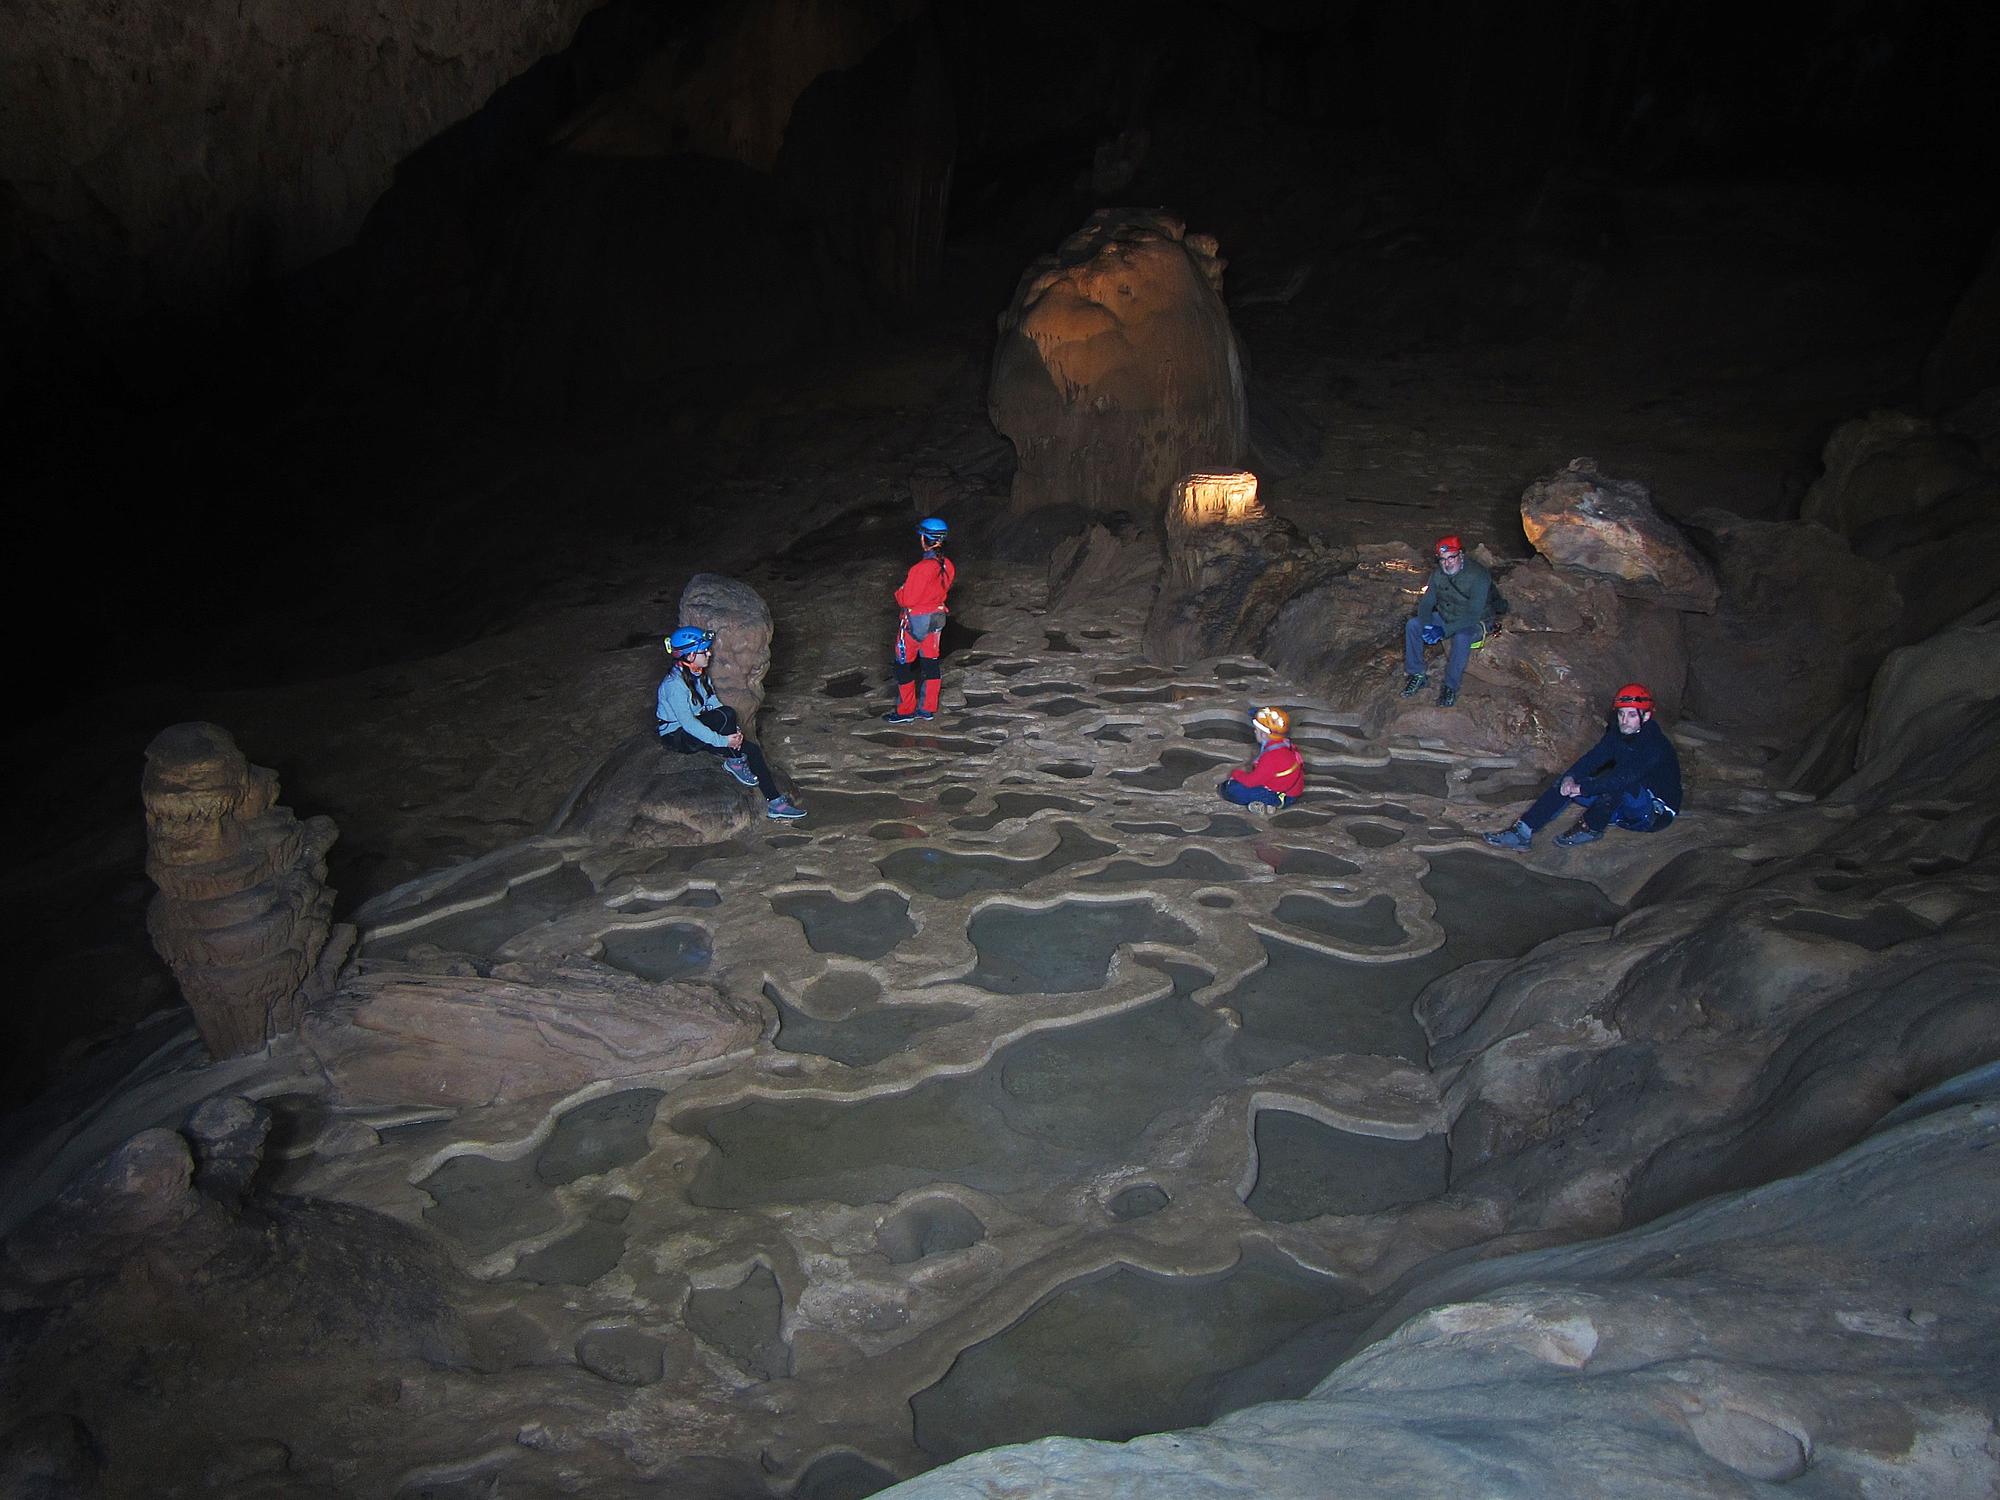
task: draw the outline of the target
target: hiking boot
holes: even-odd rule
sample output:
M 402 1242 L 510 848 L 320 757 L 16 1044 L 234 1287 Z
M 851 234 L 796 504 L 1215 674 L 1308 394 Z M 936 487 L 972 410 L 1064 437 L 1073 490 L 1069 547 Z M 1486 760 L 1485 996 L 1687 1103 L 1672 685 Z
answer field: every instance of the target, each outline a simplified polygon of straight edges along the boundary
M 1496 848 L 1525 849 L 1531 846 L 1535 832 L 1523 821 L 1517 821 L 1511 828 L 1502 831 L 1485 833 L 1483 837 L 1485 842 Z
M 726 757 L 722 764 L 724 769 L 740 783 L 745 786 L 757 786 L 757 777 L 749 766 L 747 758 L 741 755 Z
M 1557 836 L 1554 842 L 1561 847 L 1575 847 L 1597 841 L 1604 837 L 1603 831 L 1591 828 L 1586 824 L 1579 822 L 1567 832 Z
M 1455 706 L 1458 699 L 1458 689 L 1448 684 L 1440 688 L 1437 699 L 1438 706 L 1447 708 Z
M 788 796 L 781 794 L 767 802 L 766 817 L 774 820 L 789 821 L 801 819 L 806 816 L 806 809 L 796 803 Z
M 1406 698 L 1414 696 L 1428 684 L 1427 674 L 1408 674 L 1399 695 Z
M 883 720 L 892 724 L 906 724 L 914 721 L 920 716 L 915 711 L 907 712 L 900 709 L 894 709 L 882 715 Z

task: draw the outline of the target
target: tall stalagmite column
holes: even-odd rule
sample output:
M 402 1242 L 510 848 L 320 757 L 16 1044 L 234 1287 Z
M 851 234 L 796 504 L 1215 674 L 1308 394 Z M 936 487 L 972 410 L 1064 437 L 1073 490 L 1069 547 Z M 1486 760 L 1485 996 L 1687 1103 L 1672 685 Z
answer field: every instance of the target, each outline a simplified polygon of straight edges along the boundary
M 225 730 L 209 723 L 187 722 L 164 729 L 149 746 L 142 788 L 148 832 L 147 872 L 159 888 L 147 911 L 152 942 L 173 973 L 211 1055 L 219 1059 L 255 1051 L 273 1036 L 297 1028 L 300 991 L 329 941 L 333 895 L 326 885 L 325 856 L 338 834 L 330 818 L 316 816 L 303 823 L 277 802 L 276 773 L 250 764 Z

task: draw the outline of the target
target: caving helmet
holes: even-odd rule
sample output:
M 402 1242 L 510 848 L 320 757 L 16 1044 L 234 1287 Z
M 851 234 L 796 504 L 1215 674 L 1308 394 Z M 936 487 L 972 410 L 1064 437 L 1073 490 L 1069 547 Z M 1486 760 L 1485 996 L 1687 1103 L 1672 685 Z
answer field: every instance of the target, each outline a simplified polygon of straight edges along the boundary
M 1274 737 L 1282 737 L 1288 732 L 1290 721 L 1289 716 L 1281 707 L 1267 706 L 1256 710 L 1252 717 L 1253 726 Z
M 1633 682 L 1622 686 L 1614 696 L 1613 705 L 1614 710 L 1628 707 L 1637 709 L 1642 713 L 1652 713 L 1655 708 L 1655 700 L 1649 690 L 1643 683 Z
M 949 528 L 945 521 L 937 517 L 928 517 L 918 523 L 917 529 L 921 542 L 927 547 L 934 547 L 941 544 L 948 534 Z
M 715 639 L 715 632 L 697 626 L 680 626 L 667 639 L 666 644 L 676 659 L 681 658 L 711 647 Z
M 1462 554 L 1464 550 L 1461 538 L 1454 534 L 1439 538 L 1434 546 L 1434 553 L 1441 559 L 1451 556 Z

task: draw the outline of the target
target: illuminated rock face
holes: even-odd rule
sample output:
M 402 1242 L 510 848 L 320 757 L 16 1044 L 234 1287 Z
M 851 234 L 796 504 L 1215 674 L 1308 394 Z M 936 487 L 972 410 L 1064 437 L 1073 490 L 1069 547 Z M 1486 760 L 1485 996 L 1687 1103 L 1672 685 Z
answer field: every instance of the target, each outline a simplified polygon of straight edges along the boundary
M 1599 577 L 1622 597 L 1688 611 L 1713 613 L 1720 593 L 1711 569 L 1678 528 L 1658 513 L 1645 486 L 1633 481 L 1610 479 L 1599 472 L 1593 459 L 1577 457 L 1564 468 L 1529 485 L 1521 500 L 1522 522 L 1528 541 L 1557 567 Z
M 1011 499 L 1016 512 L 1067 503 L 1098 513 L 1128 511 L 1146 523 L 1159 514 L 1177 480 L 1191 471 L 1234 468 L 1243 461 L 1248 441 L 1245 384 L 1239 353 L 1220 290 L 1223 265 L 1212 237 L 1186 234 L 1183 224 L 1167 215 L 1133 210 L 1100 210 L 1057 251 L 1029 268 L 1001 321 L 989 392 L 990 419 L 1013 442 L 1019 459 Z
M 1170 663 L 1254 648 L 1283 604 L 1317 578 L 1332 572 L 1332 559 L 1307 543 L 1288 522 L 1271 515 L 1259 500 L 1256 476 L 1244 470 L 1193 473 L 1178 481 L 1165 520 L 1167 559 L 1145 632 L 1148 655 Z
M 148 909 L 148 931 L 193 1011 L 203 1042 L 217 1059 L 254 1052 L 272 1036 L 297 1029 L 300 991 L 329 941 L 333 897 L 326 884 L 325 855 L 337 836 L 332 820 L 318 816 L 301 824 L 290 810 L 276 805 L 276 773 L 250 764 L 224 729 L 193 721 L 166 728 L 148 747 L 143 789 L 148 835 L 147 871 L 159 888 Z

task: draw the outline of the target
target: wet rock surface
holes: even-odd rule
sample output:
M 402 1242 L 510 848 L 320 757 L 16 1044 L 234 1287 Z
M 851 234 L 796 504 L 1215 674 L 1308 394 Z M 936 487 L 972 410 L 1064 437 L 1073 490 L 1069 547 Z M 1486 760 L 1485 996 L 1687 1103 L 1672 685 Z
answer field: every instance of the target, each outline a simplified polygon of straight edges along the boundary
M 826 619 L 765 708 L 766 737 L 797 774 L 811 817 L 694 847 L 597 840 L 564 826 L 389 893 L 366 908 L 358 970 L 301 1039 L 316 1085 L 288 1070 L 267 1142 L 236 1078 L 225 1097 L 149 1136 L 177 1165 L 136 1211 L 51 1207 L 9 1241 L 14 1277 L 37 1286 L 147 1254 L 226 1255 L 237 1224 L 305 1202 L 358 1234 L 410 1235 L 447 1273 L 428 1273 L 442 1345 L 389 1361 L 429 1435 L 419 1444 L 389 1417 L 365 1447 L 262 1407 L 217 1418 L 217 1442 L 281 1441 L 289 1474 L 375 1489 L 402 1473 L 503 1475 L 531 1494 L 558 1483 L 542 1447 L 483 1448 L 494 1423 L 551 1433 L 564 1453 L 752 1492 L 731 1455 L 768 1454 L 774 1494 L 905 1477 L 988 1445 L 1050 1434 L 1120 1438 L 1179 1422 L 1290 1422 L 1394 1358 L 1432 1358 L 1425 1322 L 1341 1365 L 1423 1304 L 1425 1277 L 1476 1275 L 1510 1248 L 1587 1239 L 1815 1165 L 1860 1142 L 1895 1104 L 2000 1051 L 1985 814 L 1994 791 L 1988 697 L 1955 666 L 1953 636 L 1879 673 L 1860 772 L 1823 804 L 1696 773 L 1686 814 L 1666 833 L 1513 857 L 1480 844 L 1537 773 L 1519 757 L 1383 732 L 1267 665 L 1237 656 L 1163 666 L 1144 658 L 1145 599 L 1044 613 L 1031 568 L 988 563 L 967 579 L 978 648 L 947 660 L 944 716 L 884 735 L 885 670 L 863 668 L 863 692 L 820 692 L 860 658 L 873 621 Z M 1597 1308 L 1627 1305 L 1623 1271 L 1541 1314 L 1504 1289 L 1450 1297 L 1452 1358 L 1550 1360 L 1588 1382 Z M 1778 1410 L 1696 1392 L 1673 1441 L 1736 1474 L 1781 1474 L 1840 1442 Z M 1245 745 L 1246 706 L 1286 703 L 1311 776 L 1305 799 L 1273 818 L 1221 807 L 1212 785 Z M 265 1346 L 275 1401 L 343 1356 L 294 1331 Z M 143 1425 L 113 1391 L 74 1410 L 117 1467 Z M 214 1376 L 178 1355 L 152 1365 L 161 1389 L 192 1399 Z M 18 1379 L 56 1382 L 72 1346 L 34 1339 Z M 1695 1335 L 1630 1311 L 1671 1362 Z M 1062 1491 L 1098 1483 L 1087 1456 L 1034 1482 Z M 623 1434 L 635 1409 L 657 1434 L 636 1461 Z M 1541 1421 L 1534 1402 L 1482 1411 L 1494 1423 Z

